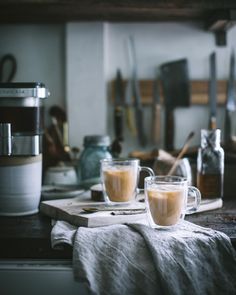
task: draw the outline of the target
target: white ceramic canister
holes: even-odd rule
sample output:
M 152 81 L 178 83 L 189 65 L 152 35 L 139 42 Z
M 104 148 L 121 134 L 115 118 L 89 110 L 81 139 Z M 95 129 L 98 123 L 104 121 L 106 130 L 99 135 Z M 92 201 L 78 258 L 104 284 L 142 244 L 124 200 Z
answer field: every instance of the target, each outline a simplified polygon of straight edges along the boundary
M 41 194 L 42 174 L 42 155 L 40 154 L 36 156 L 22 156 L 4 157 L 0 157 L 0 216 L 20 216 L 33 214 L 38 212 L 39 203 Z
M 50 167 L 46 170 L 44 178 L 44 185 L 76 185 L 78 181 L 77 180 L 77 176 L 74 167 L 66 166 L 56 166 L 54 167 Z

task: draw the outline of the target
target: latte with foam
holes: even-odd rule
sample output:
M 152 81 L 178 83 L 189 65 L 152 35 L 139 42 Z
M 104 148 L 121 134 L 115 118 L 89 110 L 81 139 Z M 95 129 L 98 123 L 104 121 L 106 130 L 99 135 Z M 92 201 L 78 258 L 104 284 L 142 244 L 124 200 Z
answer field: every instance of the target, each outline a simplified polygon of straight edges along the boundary
M 107 168 L 103 170 L 103 180 L 106 192 L 107 195 L 110 201 L 115 202 L 128 202 L 134 199 L 136 191 L 137 181 L 138 172 L 136 167 L 128 166 L 127 167 L 121 166 L 117 166 L 113 167 Z
M 164 185 L 166 186 L 155 188 L 149 188 L 147 191 L 147 198 L 149 206 L 150 213 L 155 224 L 162 226 L 168 226 L 173 225 L 177 223 L 181 217 L 183 209 L 185 205 L 185 201 L 186 189 L 182 187 L 178 187 L 170 185 Z

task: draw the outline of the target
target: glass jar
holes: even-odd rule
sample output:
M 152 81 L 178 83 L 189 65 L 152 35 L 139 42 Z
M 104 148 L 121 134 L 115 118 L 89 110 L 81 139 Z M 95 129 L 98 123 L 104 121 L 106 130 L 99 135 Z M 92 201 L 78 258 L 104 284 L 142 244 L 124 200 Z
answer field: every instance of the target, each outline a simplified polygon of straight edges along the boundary
M 197 186 L 201 193 L 203 198 L 208 199 L 223 198 L 223 190 L 224 168 L 224 151 L 220 145 L 220 138 L 221 132 L 219 129 L 211 130 L 207 130 L 203 129 L 205 130 L 201 130 L 201 146 L 198 151 L 197 166 Z
M 109 151 L 110 141 L 109 136 L 93 135 L 95 136 L 84 136 L 84 149 L 79 159 L 77 168 L 78 184 L 87 189 L 88 188 L 95 184 L 100 183 L 100 160 L 107 158 L 109 159 L 113 157 Z

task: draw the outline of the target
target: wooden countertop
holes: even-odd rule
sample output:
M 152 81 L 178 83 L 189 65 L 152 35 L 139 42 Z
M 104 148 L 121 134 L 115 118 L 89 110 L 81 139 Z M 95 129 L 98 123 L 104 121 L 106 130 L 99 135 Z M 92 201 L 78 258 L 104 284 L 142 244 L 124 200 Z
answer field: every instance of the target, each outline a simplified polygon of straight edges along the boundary
M 219 209 L 200 213 L 187 216 L 186 217 L 185 219 L 198 225 L 220 231 L 224 233 L 228 236 L 230 237 L 231 241 L 235 248 L 236 248 L 236 198 L 234 199 L 228 200 L 224 200 L 223 203 L 223 207 Z
M 72 255 L 72 248 L 68 245 L 64 245 L 59 249 L 56 250 L 51 248 L 50 237 L 51 227 L 51 219 L 39 213 L 30 216 L 22 217 L 0 217 L 0 259 L 71 259 Z M 196 214 L 190 216 L 186 216 L 186 220 L 190 221 L 196 224 L 207 227 L 224 232 L 225 234 L 229 236 L 235 248 L 236 248 L 236 198 L 233 200 L 224 200 L 223 208 L 215 210 Z
M 63 245 L 62 249 L 56 250 L 51 248 L 50 235 L 52 227 L 51 223 L 51 219 L 39 213 L 33 215 L 22 217 L 0 217 L 0 259 L 13 259 L 17 258 L 28 259 L 68 259 L 72 257 L 72 248 L 68 245 Z

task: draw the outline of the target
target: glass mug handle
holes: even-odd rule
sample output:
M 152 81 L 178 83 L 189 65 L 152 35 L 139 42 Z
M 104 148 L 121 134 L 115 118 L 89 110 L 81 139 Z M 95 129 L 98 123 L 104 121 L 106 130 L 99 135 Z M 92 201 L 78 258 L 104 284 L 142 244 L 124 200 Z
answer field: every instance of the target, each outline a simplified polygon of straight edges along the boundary
M 139 166 L 139 175 L 141 171 L 144 171 L 148 173 L 150 177 L 151 176 L 155 176 L 155 175 L 154 171 L 150 168 L 145 166 Z M 136 190 L 136 194 L 138 194 L 142 192 L 143 193 L 144 193 L 144 189 L 137 188 Z
M 196 187 L 192 186 L 188 186 L 188 199 L 190 195 L 191 196 L 194 196 L 194 205 L 192 206 L 188 206 L 187 204 L 186 214 L 191 214 L 195 212 L 196 212 L 200 205 L 201 199 L 201 194 L 200 192 Z

